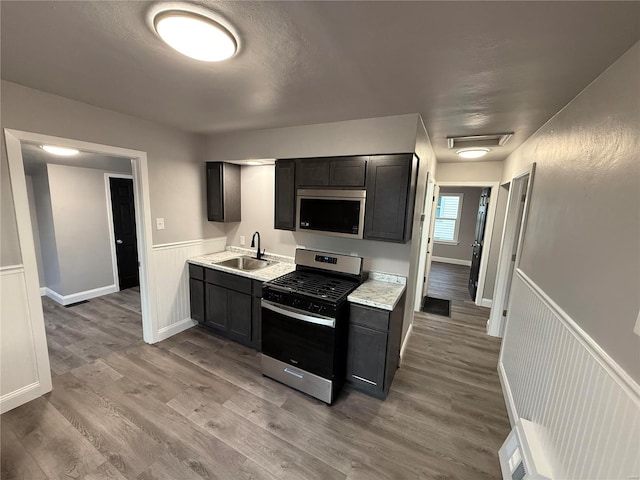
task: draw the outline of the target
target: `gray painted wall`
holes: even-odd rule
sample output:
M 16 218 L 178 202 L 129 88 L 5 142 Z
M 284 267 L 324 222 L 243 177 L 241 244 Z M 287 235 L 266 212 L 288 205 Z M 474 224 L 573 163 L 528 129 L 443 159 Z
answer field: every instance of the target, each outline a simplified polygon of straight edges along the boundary
M 537 162 L 529 215 L 520 268 L 543 290 L 623 368 L 636 380 L 640 381 L 640 337 L 632 333 L 640 307 L 640 92 L 640 44 L 639 42 L 542 127 L 507 159 L 503 179 L 508 181 L 532 162 Z
M 463 200 L 457 245 L 434 242 L 433 256 L 460 260 L 471 261 L 472 255 L 472 249 L 471 245 L 474 241 L 479 202 L 482 188 L 478 187 L 451 187 L 449 186 L 440 188 L 440 194 L 455 193 L 463 193 Z
M 225 133 L 207 136 L 204 146 L 203 157 L 209 161 L 239 160 L 257 158 L 298 158 L 318 156 L 347 155 L 379 153 L 409 153 L 414 151 L 416 142 L 416 127 L 419 117 L 418 113 L 403 115 L 291 127 Z
M 35 196 L 33 184 L 33 179 L 31 175 L 25 175 L 31 223 L 34 239 L 34 243 L 39 283 L 40 287 L 46 286 L 44 275 L 44 270 L 42 258 L 42 254 L 38 221 L 35 200 Z
M 42 165 L 32 170 L 32 177 L 34 193 L 34 203 L 38 224 L 39 239 L 41 248 L 42 260 L 42 276 L 45 282 L 40 286 L 45 286 L 56 292 L 60 292 L 61 288 L 61 280 L 56 241 L 48 173 L 46 165 Z
M 224 225 L 206 221 L 204 159 L 199 154 L 202 137 L 144 120 L 103 109 L 18 85 L 10 82 L 2 81 L 1 121 L 2 127 L 134 149 L 147 152 L 152 218 L 164 217 L 166 230 L 153 230 L 153 243 L 157 244 L 224 236 L 226 231 Z M 18 244 L 14 212 L 6 169 L 6 150 L 2 147 L 2 205 L 0 259 L 1 265 L 20 264 L 21 260 Z
M 94 169 L 73 167 L 58 165 L 47 165 L 49 184 L 61 283 L 57 293 L 67 295 L 112 285 L 116 282 L 113 275 L 111 249 L 109 234 L 110 227 L 107 211 L 107 200 L 104 176 L 104 171 Z
M 436 180 L 439 182 L 497 182 L 501 181 L 504 162 L 497 162 L 465 161 L 466 162 L 448 163 L 438 163 Z

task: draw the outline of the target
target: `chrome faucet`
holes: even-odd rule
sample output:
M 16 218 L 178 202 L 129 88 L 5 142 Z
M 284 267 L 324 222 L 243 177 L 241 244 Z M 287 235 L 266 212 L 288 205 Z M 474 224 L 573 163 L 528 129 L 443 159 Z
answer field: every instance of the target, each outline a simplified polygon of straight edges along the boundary
M 251 246 L 253 249 L 255 246 L 255 237 L 257 236 L 258 240 L 257 241 L 257 246 L 256 259 L 260 260 L 264 254 L 266 250 L 261 251 L 260 238 L 260 234 L 257 230 L 253 235 L 252 237 Z

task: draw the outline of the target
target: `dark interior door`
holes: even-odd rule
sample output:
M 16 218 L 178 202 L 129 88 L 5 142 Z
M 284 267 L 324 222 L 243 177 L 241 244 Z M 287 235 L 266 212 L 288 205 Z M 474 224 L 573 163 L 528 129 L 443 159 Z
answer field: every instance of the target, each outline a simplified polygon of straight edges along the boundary
M 482 253 L 486 223 L 486 218 L 488 210 L 489 200 L 491 189 L 489 188 L 482 189 L 479 205 L 477 217 L 474 242 L 472 246 L 472 260 L 469 280 L 468 285 L 468 289 L 472 299 L 475 300 L 476 296 L 479 275 L 480 263 Z
M 136 231 L 133 189 L 133 180 L 123 178 L 110 178 L 111 198 L 115 238 L 119 285 L 121 290 L 134 287 L 139 285 L 139 276 Z

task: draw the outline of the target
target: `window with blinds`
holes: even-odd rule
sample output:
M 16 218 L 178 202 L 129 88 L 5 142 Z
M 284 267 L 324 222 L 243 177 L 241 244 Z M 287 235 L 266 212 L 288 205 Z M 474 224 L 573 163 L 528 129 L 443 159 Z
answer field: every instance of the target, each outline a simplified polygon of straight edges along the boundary
M 461 210 L 462 208 L 463 194 L 458 194 L 448 193 L 446 194 L 441 194 L 438 199 L 434 229 L 434 241 L 439 242 L 444 242 L 457 243 L 458 237 Z

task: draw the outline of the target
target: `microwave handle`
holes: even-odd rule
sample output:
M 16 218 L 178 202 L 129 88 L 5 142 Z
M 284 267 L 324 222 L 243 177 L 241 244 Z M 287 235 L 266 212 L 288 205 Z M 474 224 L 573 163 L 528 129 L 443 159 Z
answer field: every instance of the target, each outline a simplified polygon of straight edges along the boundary
M 299 311 L 280 306 L 266 300 L 262 299 L 261 303 L 261 307 L 282 315 L 306 322 L 324 326 L 335 328 L 335 319 L 330 317 L 318 316 L 306 313 L 302 313 Z

